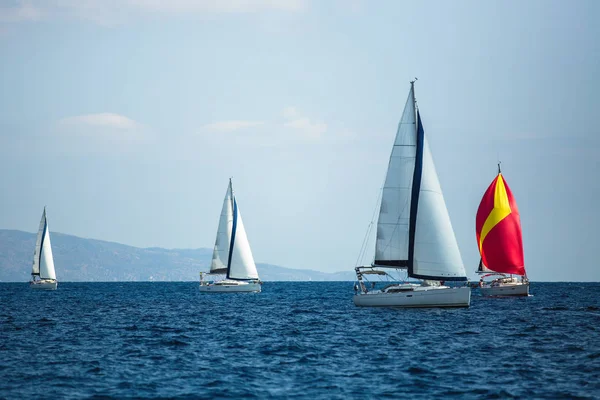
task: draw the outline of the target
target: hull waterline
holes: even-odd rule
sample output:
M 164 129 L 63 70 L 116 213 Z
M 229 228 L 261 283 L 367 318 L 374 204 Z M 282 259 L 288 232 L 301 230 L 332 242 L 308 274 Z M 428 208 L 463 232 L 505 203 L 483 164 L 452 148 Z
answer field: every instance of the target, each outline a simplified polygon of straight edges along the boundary
M 409 308 L 459 307 L 469 307 L 470 303 L 471 289 L 467 287 L 449 288 L 451 287 L 432 287 L 428 288 L 419 288 L 411 291 L 396 293 L 386 293 L 378 292 L 374 293 L 358 294 L 353 297 L 354 305 L 361 307 L 386 307 Z
M 38 290 L 56 290 L 57 288 L 57 281 L 55 280 L 43 280 L 39 281 L 30 281 L 30 288 Z
M 522 296 L 524 297 L 529 295 L 529 283 L 517 283 L 515 284 L 510 284 L 488 287 L 480 287 L 480 291 L 482 296 L 487 297 Z
M 257 283 L 244 283 L 240 284 L 235 284 L 231 285 L 223 284 L 200 284 L 199 288 L 200 292 L 205 293 L 257 293 L 261 292 L 261 284 Z

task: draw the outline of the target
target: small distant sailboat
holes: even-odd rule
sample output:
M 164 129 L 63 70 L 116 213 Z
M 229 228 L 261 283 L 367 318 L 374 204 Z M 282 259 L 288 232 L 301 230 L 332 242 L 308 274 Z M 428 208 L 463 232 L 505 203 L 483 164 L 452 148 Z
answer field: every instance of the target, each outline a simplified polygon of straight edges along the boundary
M 200 272 L 200 291 L 212 293 L 237 292 L 260 292 L 262 283 L 259 278 L 238 205 L 233 192 L 231 179 L 230 178 L 222 209 L 209 273 Z M 225 275 L 227 279 L 219 280 L 205 280 L 205 275 Z
M 515 199 L 501 172 L 500 165 L 498 163 L 498 175 L 492 182 L 484 194 L 476 215 L 476 234 L 478 246 L 481 257 L 477 272 L 482 275 L 479 284 L 482 296 L 529 296 L 529 282 L 525 270 L 520 217 Z M 490 281 L 484 281 L 489 276 L 497 276 L 497 278 Z
M 31 288 L 36 289 L 55 290 L 57 287 L 57 282 L 51 245 L 50 236 L 46 214 L 45 206 L 40 223 L 36 241 L 36 245 L 34 253 L 30 285 Z
M 444 285 L 445 281 L 467 281 L 465 270 L 449 217 L 419 112 L 416 106 L 413 80 L 392 149 L 381 200 L 377 230 L 375 260 L 371 266 L 356 267 L 357 283 L 353 300 L 356 306 L 371 307 L 469 307 L 471 290 L 468 286 L 449 287 Z M 409 278 L 422 280 L 400 282 L 388 273 L 389 269 L 406 270 Z M 388 278 L 388 284 L 376 291 L 377 282 L 365 282 L 371 275 Z

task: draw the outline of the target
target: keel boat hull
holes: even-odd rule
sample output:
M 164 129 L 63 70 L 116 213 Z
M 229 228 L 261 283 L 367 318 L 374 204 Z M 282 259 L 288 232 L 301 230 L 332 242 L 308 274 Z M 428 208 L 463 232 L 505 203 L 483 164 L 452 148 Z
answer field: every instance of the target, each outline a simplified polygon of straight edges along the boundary
M 40 280 L 36 281 L 30 281 L 30 288 L 38 290 L 56 290 L 57 288 L 57 281 L 55 280 Z
M 361 307 L 385 307 L 408 308 L 456 307 L 469 307 L 470 301 L 471 289 L 467 287 L 449 288 L 451 287 L 420 287 L 411 291 L 407 291 L 396 293 L 374 292 L 362 294 L 358 294 L 353 297 L 354 305 Z

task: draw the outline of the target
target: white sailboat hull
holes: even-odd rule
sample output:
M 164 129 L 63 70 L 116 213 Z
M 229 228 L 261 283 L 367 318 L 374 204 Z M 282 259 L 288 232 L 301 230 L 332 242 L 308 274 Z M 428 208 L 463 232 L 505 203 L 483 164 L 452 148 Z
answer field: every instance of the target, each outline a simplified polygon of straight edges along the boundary
M 257 282 L 250 282 L 236 281 L 229 283 L 230 282 L 223 282 L 223 281 L 215 284 L 201 283 L 199 287 L 200 292 L 205 293 L 253 293 L 251 292 L 257 293 L 261 292 L 261 284 Z
M 471 289 L 467 287 L 452 288 L 443 286 L 441 287 L 418 287 L 411 291 L 396 293 L 373 292 L 354 295 L 353 300 L 355 305 L 361 307 L 387 307 L 410 308 L 454 307 L 469 307 L 470 303 Z
M 30 286 L 32 289 L 45 290 L 56 290 L 57 288 L 57 281 L 53 279 L 41 279 L 43 280 L 30 281 Z
M 501 284 L 497 286 L 484 286 L 480 287 L 481 295 L 486 297 L 499 296 L 529 296 L 529 283 L 516 282 L 518 283 Z

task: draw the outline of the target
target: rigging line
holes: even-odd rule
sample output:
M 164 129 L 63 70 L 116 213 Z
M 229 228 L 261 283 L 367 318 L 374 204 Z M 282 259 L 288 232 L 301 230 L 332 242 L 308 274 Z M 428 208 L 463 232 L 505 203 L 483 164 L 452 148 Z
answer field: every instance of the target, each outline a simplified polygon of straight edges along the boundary
M 371 220 L 368 226 L 367 231 L 364 238 L 355 266 L 359 266 L 363 260 L 369 240 L 370 235 L 372 228 L 374 224 L 375 217 L 379 208 L 380 203 L 384 186 L 385 186 L 385 181 L 378 191 L 378 195 L 373 212 Z

